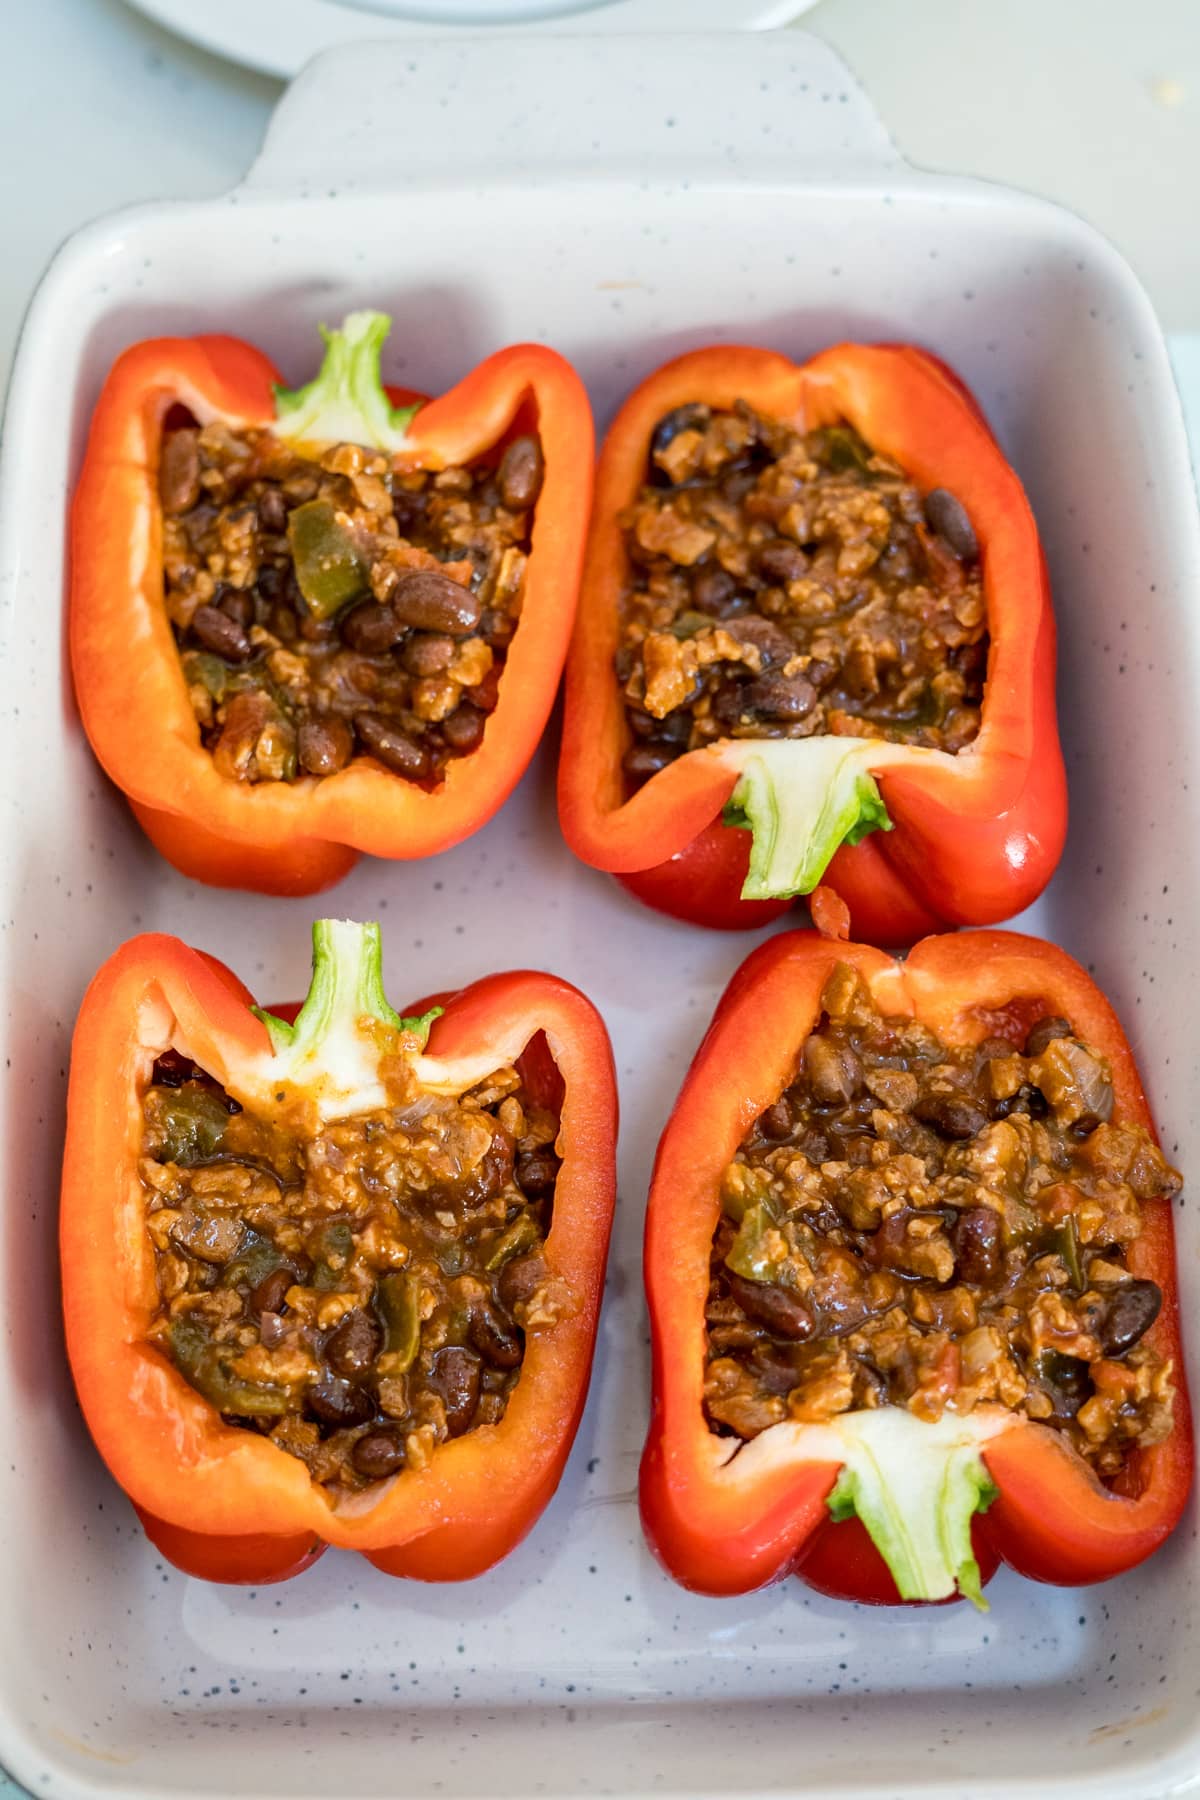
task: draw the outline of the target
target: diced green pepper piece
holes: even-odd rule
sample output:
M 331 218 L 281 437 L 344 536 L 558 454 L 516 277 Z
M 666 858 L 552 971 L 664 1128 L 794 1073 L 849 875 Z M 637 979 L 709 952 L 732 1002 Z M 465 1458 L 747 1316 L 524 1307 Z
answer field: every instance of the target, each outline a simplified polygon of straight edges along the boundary
M 511 1260 L 536 1248 L 540 1241 L 540 1233 L 535 1220 L 528 1211 L 521 1213 L 504 1231 L 496 1241 L 484 1264 L 487 1273 L 495 1273 Z
M 289 1410 L 288 1396 L 283 1389 L 239 1379 L 231 1373 L 230 1364 L 237 1354 L 236 1348 L 215 1343 L 197 1322 L 180 1318 L 171 1324 L 169 1338 L 173 1360 L 192 1386 L 224 1414 L 249 1417 L 281 1417 Z
M 335 509 L 328 501 L 314 500 L 293 508 L 288 517 L 287 532 L 299 587 L 310 613 L 319 620 L 331 619 L 342 607 L 361 597 L 368 588 L 368 566 L 350 529 L 339 521 Z
M 1055 1247 L 1068 1271 L 1073 1289 L 1082 1294 L 1085 1284 L 1076 1219 L 1073 1214 L 1068 1214 L 1055 1231 Z
M 249 1241 L 224 1268 L 218 1285 L 225 1288 L 235 1288 L 243 1285 L 252 1289 L 277 1269 L 284 1266 L 285 1260 L 278 1248 L 271 1240 L 252 1233 Z
M 378 1304 L 385 1323 L 385 1351 L 389 1356 L 399 1359 L 393 1366 L 398 1373 L 407 1370 L 416 1358 L 420 1343 L 420 1317 L 419 1313 L 420 1283 L 414 1271 L 405 1271 L 384 1275 L 378 1287 Z
M 714 619 L 709 615 L 696 611 L 685 611 L 676 618 L 669 628 L 671 635 L 681 640 L 693 637 L 703 630 L 711 628 L 714 624 Z
M 776 1222 L 765 1204 L 756 1202 L 747 1208 L 733 1243 L 725 1259 L 727 1268 L 746 1279 L 767 1283 L 775 1283 L 788 1278 L 789 1262 Z
M 847 425 L 827 427 L 823 434 L 823 442 L 818 454 L 832 472 L 839 473 L 853 469 L 864 475 L 871 475 L 871 450 L 857 432 Z
M 220 1098 L 207 1089 L 196 1087 L 184 1087 L 177 1090 L 159 1090 L 154 1093 L 149 1109 L 150 1142 L 157 1160 L 168 1161 L 187 1167 L 209 1160 L 217 1152 L 231 1116 Z
M 353 1254 L 353 1236 L 350 1225 L 344 1221 L 336 1221 L 323 1227 L 317 1240 L 318 1258 L 314 1270 L 312 1284 L 316 1289 L 327 1290 L 341 1288 L 346 1268 Z
M 230 675 L 229 667 L 218 657 L 209 652 L 189 651 L 182 657 L 182 667 L 188 687 L 203 686 L 214 701 L 220 702 L 225 696 Z

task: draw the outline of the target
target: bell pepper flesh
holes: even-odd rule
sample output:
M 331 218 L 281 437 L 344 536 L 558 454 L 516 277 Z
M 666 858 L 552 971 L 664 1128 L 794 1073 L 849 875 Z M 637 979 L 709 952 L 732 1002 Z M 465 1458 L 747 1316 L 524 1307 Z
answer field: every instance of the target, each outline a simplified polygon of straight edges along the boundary
M 84 1416 L 102 1456 L 165 1556 L 206 1579 L 254 1582 L 282 1578 L 330 1544 L 360 1551 L 388 1572 L 445 1581 L 477 1574 L 507 1553 L 530 1529 L 558 1483 L 581 1413 L 588 1382 L 613 1206 L 616 1105 L 611 1053 L 599 1015 L 577 990 L 549 975 L 526 972 L 489 976 L 401 1021 L 382 1000 L 376 931 L 328 920 L 317 931 L 318 991 L 322 984 L 322 932 L 339 965 L 320 1031 L 305 1026 L 302 1007 L 292 1039 L 273 1038 L 243 986 L 216 960 L 158 933 L 132 939 L 102 966 L 85 996 L 73 1040 L 59 1241 L 67 1347 Z M 376 1087 L 362 1076 L 371 1052 L 400 1047 L 432 1091 L 457 1093 L 508 1061 L 530 1070 L 530 1090 L 559 1087 L 561 1166 L 543 1255 L 576 1298 L 575 1309 L 527 1338 L 521 1376 L 501 1422 L 441 1444 L 428 1464 L 335 1502 L 296 1458 L 243 1428 L 232 1426 L 147 1339 L 160 1305 L 138 1174 L 142 1135 L 141 1094 L 157 1056 L 179 1048 L 245 1104 L 268 1110 L 278 1096 L 311 1099 L 326 1116 L 376 1103 Z M 348 1050 L 348 1014 L 367 996 L 358 1024 L 363 1049 Z M 321 1033 L 331 1052 L 325 1064 L 318 1053 Z
M 1021 485 L 964 386 L 936 359 L 911 346 L 843 344 L 801 365 L 770 351 L 726 345 L 687 354 L 657 370 L 625 401 L 603 445 L 578 618 L 568 659 L 558 806 L 564 834 L 577 856 L 614 875 L 636 896 L 674 916 L 717 927 L 748 928 L 788 909 L 778 881 L 745 880 L 750 847 L 717 856 L 711 839 L 742 775 L 739 758 L 799 751 L 802 772 L 817 741 L 742 740 L 682 755 L 626 800 L 621 760 L 628 741 L 621 691 L 613 671 L 627 563 L 619 516 L 645 481 L 650 434 L 660 417 L 691 400 L 726 409 L 742 398 L 758 411 L 808 427 L 845 419 L 876 449 L 895 459 L 924 491 L 946 485 L 964 504 L 979 538 L 991 644 L 981 726 L 975 742 L 954 756 L 873 741 L 863 770 L 881 769 L 880 800 L 895 830 L 842 844 L 819 834 L 793 868 L 799 882 L 825 881 L 848 904 L 855 938 L 897 946 L 949 924 L 988 924 L 1011 916 L 1035 899 L 1055 869 L 1066 833 L 1066 791 L 1054 705 L 1054 626 L 1047 575 L 1036 527 Z
M 319 405 L 303 399 L 289 412 L 276 368 L 256 348 L 229 336 L 149 339 L 126 350 L 113 365 L 95 409 L 71 517 L 70 656 L 82 721 L 95 755 L 161 853 L 187 876 L 215 885 L 280 894 L 315 893 L 341 879 L 361 854 L 406 860 L 431 855 L 466 838 L 494 815 L 524 772 L 544 729 L 557 689 L 575 605 L 592 484 L 593 434 L 587 395 L 569 363 L 543 345 L 517 345 L 493 354 L 443 396 L 394 410 L 389 401 L 415 401 L 410 391 L 378 387 L 378 346 L 374 351 L 374 398 L 369 393 L 370 358 L 359 341 L 351 380 L 325 386 Z M 156 477 L 165 418 L 180 403 L 203 425 L 220 420 L 237 429 L 355 430 L 369 443 L 386 437 L 398 470 L 452 467 L 485 457 L 513 428 L 537 432 L 546 466 L 534 513 L 519 627 L 507 654 L 495 709 L 480 747 L 448 765 L 443 781 L 428 791 L 362 757 L 327 778 L 264 782 L 252 790 L 219 774 L 200 739 L 175 641 L 163 604 L 162 519 Z M 339 333 L 327 334 L 326 375 Z
M 1064 1018 L 1111 1064 L 1116 1118 L 1154 1130 L 1132 1054 L 1110 1006 L 1081 967 L 1055 946 L 1005 931 L 974 931 L 922 940 L 902 965 L 872 948 L 798 932 L 777 936 L 751 955 L 732 979 L 687 1077 L 659 1147 L 646 1222 L 645 1273 L 655 1363 L 652 1416 L 642 1464 L 640 1492 L 644 1530 L 659 1559 L 683 1585 L 711 1594 L 740 1593 L 794 1572 L 823 1591 L 882 1604 L 905 1598 L 860 1518 L 837 1524 L 829 1510 L 848 1460 L 834 1430 L 783 1423 L 737 1449 L 710 1430 L 702 1407 L 710 1249 L 720 1210 L 719 1179 L 755 1120 L 791 1080 L 798 1048 L 818 1020 L 823 985 L 837 962 L 853 964 L 884 1013 L 918 1018 L 947 1043 L 979 1041 L 987 1032 L 986 1016 L 1022 1000 Z M 1034 1579 L 1068 1585 L 1104 1580 L 1135 1566 L 1160 1546 L 1181 1516 L 1192 1480 L 1193 1439 L 1181 1352 L 1178 1297 L 1169 1201 L 1142 1203 L 1143 1229 L 1127 1251 L 1130 1272 L 1157 1282 L 1163 1307 L 1145 1339 L 1176 1371 L 1174 1428 L 1162 1444 L 1132 1452 L 1120 1480 L 1105 1487 L 1054 1429 L 989 1409 L 977 1449 L 988 1487 L 969 1458 L 965 1470 L 988 1509 L 971 1517 L 964 1486 L 944 1523 L 948 1549 L 939 1579 L 925 1583 L 928 1598 L 945 1597 L 948 1567 L 974 1599 L 1000 1560 Z M 979 1578 L 966 1566 L 968 1535 Z M 880 1498 L 868 1496 L 866 1525 Z

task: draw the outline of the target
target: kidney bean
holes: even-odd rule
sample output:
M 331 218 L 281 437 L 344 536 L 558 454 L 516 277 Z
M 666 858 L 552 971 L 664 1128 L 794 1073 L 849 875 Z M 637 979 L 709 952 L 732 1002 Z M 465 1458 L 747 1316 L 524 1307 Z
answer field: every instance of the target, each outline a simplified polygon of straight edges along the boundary
M 351 1461 L 356 1471 L 370 1479 L 382 1479 L 395 1473 L 404 1466 L 405 1458 L 404 1434 L 398 1427 L 384 1426 L 366 1433 L 355 1441 L 351 1453 Z
M 200 496 L 199 430 L 192 428 L 183 428 L 163 434 L 161 445 L 158 482 L 160 499 L 164 512 L 172 516 L 184 513 L 196 504 Z
M 374 1400 L 364 1388 L 326 1371 L 317 1383 L 309 1389 L 306 1398 L 307 1409 L 321 1422 L 336 1426 L 349 1426 L 364 1423 L 374 1415 Z
M 1027 1057 L 1038 1057 L 1056 1039 L 1069 1037 L 1073 1035 L 1071 1023 L 1060 1016 L 1047 1015 L 1036 1022 L 1029 1031 L 1025 1040 L 1024 1053 Z
M 471 1342 L 484 1358 L 495 1367 L 506 1370 L 517 1367 L 521 1360 L 522 1346 L 519 1334 L 489 1305 L 482 1303 L 473 1311 L 469 1331 Z
M 761 677 L 747 685 L 741 692 L 742 707 L 771 718 L 794 721 L 807 717 L 816 703 L 816 692 L 803 673 L 791 676 L 773 675 Z
M 850 1045 L 839 1042 L 815 1032 L 806 1041 L 803 1055 L 804 1069 L 814 1098 L 822 1105 L 844 1105 L 861 1086 L 862 1070 L 860 1059 Z
M 389 652 L 404 634 L 404 626 L 390 607 L 373 602 L 368 602 L 354 607 L 341 621 L 340 633 L 344 642 L 352 649 L 364 655 L 381 655 Z
M 478 598 L 466 587 L 436 570 L 413 570 L 402 574 L 390 596 L 390 605 L 397 618 L 406 626 L 436 633 L 462 636 L 471 633 L 479 621 L 481 608 Z
M 383 1332 L 378 1320 L 364 1308 L 357 1308 L 344 1315 L 327 1339 L 324 1346 L 324 1358 L 336 1373 L 348 1378 L 360 1377 L 369 1370 L 382 1346 Z
M 505 1264 L 497 1277 L 496 1288 L 499 1299 L 509 1313 L 513 1313 L 518 1305 L 528 1302 L 547 1277 L 547 1267 L 541 1252 L 535 1252 L 525 1256 L 515 1258 Z
M 230 662 L 237 663 L 246 661 L 251 656 L 251 646 L 245 631 L 237 622 L 216 606 L 204 605 L 196 610 L 191 622 L 191 631 L 202 647 Z
M 560 1160 L 550 1145 L 519 1153 L 514 1170 L 516 1182 L 526 1196 L 532 1198 L 547 1198 L 553 1193 L 560 1165 Z
M 468 703 L 463 703 L 443 721 L 441 728 L 444 739 L 457 753 L 466 754 L 476 749 L 483 739 L 487 715 Z
M 347 722 L 336 714 L 321 717 L 309 716 L 300 724 L 298 732 L 298 757 L 301 768 L 307 773 L 317 776 L 325 776 L 338 772 L 349 760 L 353 750 L 353 735 Z
M 750 1281 L 726 1269 L 731 1294 L 747 1316 L 776 1334 L 793 1341 L 801 1341 L 814 1335 L 817 1325 L 811 1310 L 797 1294 L 779 1284 Z
M 511 442 L 503 452 L 497 474 L 497 483 L 504 506 L 511 511 L 521 511 L 533 506 L 539 495 L 544 481 L 544 460 L 539 440 L 534 435 L 522 435 Z
M 224 614 L 245 630 L 254 622 L 255 609 L 253 595 L 248 591 L 230 587 L 225 589 L 215 603 Z
M 288 1289 L 292 1286 L 295 1279 L 293 1272 L 288 1267 L 280 1267 L 272 1271 L 256 1284 L 249 1296 L 249 1311 L 253 1314 L 261 1315 L 266 1313 L 277 1314 L 283 1310 Z
M 469 1428 L 480 1394 L 482 1370 L 479 1358 L 471 1351 L 459 1346 L 450 1346 L 438 1352 L 434 1359 L 431 1384 L 441 1395 L 445 1409 L 447 1430 L 450 1437 L 457 1437 Z
M 1002 1266 L 1002 1224 L 999 1214 L 991 1207 L 980 1205 L 964 1209 L 959 1215 L 954 1232 L 954 1244 L 958 1279 L 985 1287 L 994 1282 Z
M 988 1121 L 987 1115 L 979 1106 L 964 1098 L 952 1095 L 930 1094 L 919 1099 L 912 1109 L 912 1115 L 924 1123 L 931 1125 L 948 1138 L 964 1141 L 973 1137 L 983 1130 Z
M 1106 1356 L 1120 1357 L 1136 1345 L 1158 1316 L 1162 1302 L 1162 1293 L 1155 1282 L 1143 1279 L 1134 1279 L 1115 1287 L 1106 1303 L 1104 1318 L 1100 1333 L 1101 1348 Z
M 785 1101 L 781 1099 L 765 1110 L 758 1118 L 757 1127 L 760 1134 L 772 1141 L 781 1141 L 792 1135 L 793 1123 L 790 1111 Z
M 424 748 L 411 737 L 387 724 L 384 720 L 372 714 L 362 713 L 354 716 L 354 729 L 364 749 L 390 770 L 413 780 L 424 779 L 430 772 L 430 759 Z
M 692 604 L 697 610 L 719 617 L 736 595 L 737 584 L 732 575 L 718 565 L 701 565 L 693 570 L 690 577 L 690 595 Z
M 798 545 L 784 538 L 768 541 L 759 551 L 757 561 L 759 572 L 766 581 L 784 586 L 804 576 L 809 568 L 809 559 Z
M 977 560 L 979 553 L 977 537 L 965 508 L 953 493 L 943 488 L 930 490 L 925 498 L 924 505 L 925 516 L 929 524 L 962 560 L 970 562 Z
M 625 753 L 622 763 L 623 771 L 631 781 L 644 782 L 677 759 L 679 752 L 676 746 L 660 742 L 633 744 Z
M 728 626 L 729 633 L 740 643 L 752 644 L 759 650 L 762 657 L 764 671 L 772 664 L 782 664 L 790 659 L 796 648 L 791 639 L 783 629 L 772 621 L 758 615 L 732 620 Z
M 499 698 L 499 684 L 503 666 L 495 662 L 487 671 L 478 683 L 466 690 L 466 697 L 476 708 L 488 715 L 496 709 Z
M 431 677 L 443 673 L 449 666 L 455 654 L 455 645 L 453 639 L 447 635 L 423 632 L 415 632 L 408 637 L 400 654 L 401 664 L 407 672 L 419 678 Z

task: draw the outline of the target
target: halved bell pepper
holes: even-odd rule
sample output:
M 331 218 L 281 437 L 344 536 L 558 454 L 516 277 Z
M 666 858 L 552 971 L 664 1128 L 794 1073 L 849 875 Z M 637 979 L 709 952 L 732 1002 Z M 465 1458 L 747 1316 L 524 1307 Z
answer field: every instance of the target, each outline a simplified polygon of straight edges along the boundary
M 214 1580 L 257 1584 L 295 1574 L 331 1544 L 360 1551 L 386 1572 L 441 1581 L 473 1576 L 506 1555 L 533 1525 L 556 1488 L 578 1425 L 588 1385 L 614 1200 L 615 1084 L 607 1034 L 595 1009 L 576 989 L 546 973 L 493 974 L 446 998 L 422 1017 L 399 1018 L 383 997 L 379 927 L 324 920 L 314 928 L 314 982 L 293 1026 L 256 1010 L 244 986 L 217 960 L 166 935 L 148 934 L 131 939 L 104 964 L 86 993 L 75 1032 L 70 1076 L 60 1235 L 67 1348 L 84 1416 L 101 1454 L 161 1552 L 187 1572 Z M 502 1419 L 437 1446 L 429 1462 L 336 1501 L 297 1458 L 247 1429 L 229 1424 L 147 1337 L 161 1303 L 138 1170 L 143 1136 L 142 1097 L 156 1059 L 172 1047 L 198 1064 L 235 1098 L 261 1114 L 309 1102 L 323 1119 L 346 1117 L 385 1104 L 379 1064 L 384 1056 L 410 1057 L 421 1086 L 456 1095 L 504 1064 L 515 1063 L 534 1098 L 560 1108 L 559 1171 L 543 1258 L 573 1298 L 557 1320 L 528 1333 L 520 1376 Z
M 313 893 L 340 879 L 362 853 L 405 860 L 431 855 L 469 837 L 495 813 L 521 777 L 541 736 L 555 696 L 574 613 L 592 485 L 593 430 L 586 392 L 570 365 L 544 345 L 517 345 L 490 355 L 448 393 L 429 401 L 380 383 L 380 345 L 389 323 L 381 314 L 361 313 L 327 336 L 326 358 L 316 381 L 289 394 L 265 354 L 233 337 L 161 338 L 136 344 L 117 358 L 97 402 L 72 511 L 69 651 L 81 717 L 92 748 L 158 849 L 183 872 L 207 883 L 274 893 Z M 363 757 L 330 776 L 248 785 L 224 778 L 203 746 L 163 600 L 162 517 L 157 478 L 164 419 L 180 403 L 202 424 L 221 420 L 236 428 L 265 428 L 301 447 L 347 441 L 388 452 L 398 469 L 438 469 L 482 458 L 515 427 L 540 437 L 546 473 L 534 514 L 520 621 L 505 662 L 495 707 L 479 748 L 453 760 L 431 792 Z M 326 598 L 340 571 L 319 553 L 319 518 L 303 519 L 293 549 L 323 563 Z
M 797 932 L 778 935 L 753 953 L 732 978 L 687 1077 L 659 1147 L 646 1222 L 645 1275 L 653 1337 L 653 1412 L 641 1470 L 641 1511 L 647 1538 L 666 1568 L 686 1586 L 712 1594 L 740 1593 L 793 1573 L 825 1592 L 862 1601 L 941 1600 L 962 1592 L 975 1598 L 1001 1559 L 1031 1578 L 1069 1586 L 1103 1580 L 1136 1566 L 1160 1546 L 1180 1518 L 1192 1481 L 1193 1441 L 1182 1359 L 1172 1223 L 1167 1199 L 1143 1201 L 1143 1230 L 1126 1251 L 1129 1269 L 1161 1288 L 1162 1308 L 1144 1341 L 1172 1366 L 1176 1388 L 1173 1430 L 1155 1447 L 1134 1449 L 1114 1485 L 1105 1487 L 1058 1431 L 991 1404 L 960 1416 L 948 1409 L 934 1425 L 895 1405 L 837 1415 L 825 1425 L 783 1421 L 748 1442 L 713 1434 L 703 1410 L 710 1253 L 721 1207 L 719 1179 L 754 1122 L 792 1080 L 799 1048 L 819 1020 L 823 985 L 838 962 L 854 966 L 883 1014 L 916 1018 L 949 1044 L 974 1044 L 996 1029 L 997 1015 L 1062 1016 L 1111 1065 L 1115 1121 L 1154 1129 L 1132 1054 L 1111 1007 L 1078 963 L 1049 943 L 1007 932 L 975 931 L 926 939 L 900 964 L 876 949 Z
M 1066 795 L 1054 700 L 1055 631 L 1043 553 L 1025 493 L 968 391 L 939 360 L 911 346 L 842 344 L 800 365 L 768 350 L 723 345 L 684 355 L 654 372 L 623 404 L 603 444 L 578 618 L 568 659 L 559 805 L 564 836 L 583 861 L 614 874 L 641 900 L 683 920 L 736 929 L 765 923 L 823 882 L 848 903 L 856 938 L 898 946 L 949 924 L 987 924 L 1013 916 L 1041 893 L 1059 859 L 1066 829 Z M 978 738 L 957 755 L 872 739 L 821 735 L 799 740 L 727 739 L 683 755 L 627 799 L 621 760 L 631 739 L 614 666 L 629 566 L 619 517 L 646 483 L 651 434 L 663 415 L 692 401 L 726 409 L 739 400 L 803 429 L 847 420 L 872 448 L 896 460 L 922 490 L 948 487 L 965 506 L 979 543 L 991 646 Z

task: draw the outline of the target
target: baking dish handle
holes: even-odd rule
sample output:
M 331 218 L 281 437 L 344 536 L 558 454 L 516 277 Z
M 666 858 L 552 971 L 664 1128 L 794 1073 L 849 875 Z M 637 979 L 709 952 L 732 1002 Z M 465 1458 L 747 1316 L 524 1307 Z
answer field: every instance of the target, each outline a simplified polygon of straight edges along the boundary
M 317 56 L 288 88 L 273 115 L 261 153 L 242 184 L 249 190 L 312 196 L 470 183 L 486 155 L 489 180 L 505 174 L 526 188 L 550 184 L 561 175 L 669 179 L 677 175 L 681 187 L 715 180 L 724 185 L 797 178 L 843 182 L 864 175 L 902 180 L 907 170 L 866 96 L 834 49 L 812 34 L 791 31 L 702 34 L 689 40 L 689 84 L 680 84 L 671 34 L 525 35 L 489 39 L 489 55 L 472 54 L 474 37 L 393 40 L 343 46 Z M 759 128 L 748 134 L 743 111 L 751 94 Z

